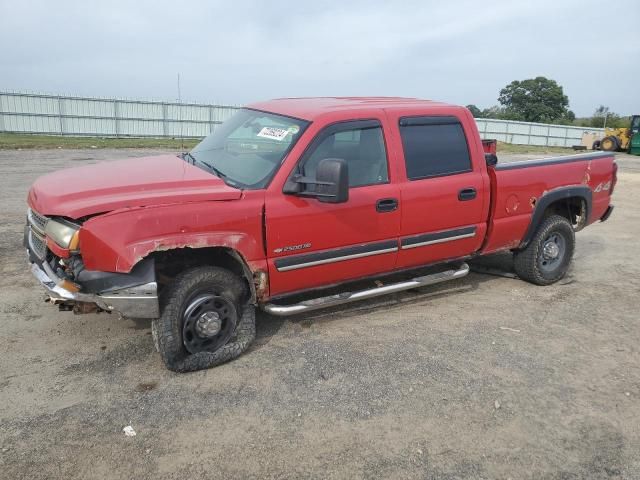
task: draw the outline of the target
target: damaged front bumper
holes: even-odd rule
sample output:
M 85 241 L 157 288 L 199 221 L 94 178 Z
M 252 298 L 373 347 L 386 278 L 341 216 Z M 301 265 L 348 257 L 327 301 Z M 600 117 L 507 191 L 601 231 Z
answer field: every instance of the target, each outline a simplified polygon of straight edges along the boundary
M 109 312 L 116 312 L 130 318 L 159 318 L 159 307 L 157 289 L 157 283 L 154 281 L 135 286 L 131 286 L 116 290 L 109 290 L 108 292 L 92 293 L 72 292 L 61 287 L 62 280 L 52 270 L 47 263 L 43 262 L 41 266 L 36 263 L 31 264 L 32 273 L 45 289 L 52 303 L 71 306 L 78 305 L 95 304 L 99 309 Z

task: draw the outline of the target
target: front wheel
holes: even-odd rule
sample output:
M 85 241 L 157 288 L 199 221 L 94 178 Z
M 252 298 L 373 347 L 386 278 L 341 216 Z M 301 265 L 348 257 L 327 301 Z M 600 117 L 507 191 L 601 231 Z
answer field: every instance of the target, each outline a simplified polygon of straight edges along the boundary
M 247 349 L 255 336 L 255 313 L 253 305 L 242 305 L 246 290 L 243 280 L 228 270 L 216 267 L 199 267 L 185 271 L 175 278 L 161 299 L 162 303 L 161 317 L 155 320 L 152 327 L 158 350 L 166 366 L 171 370 L 181 372 L 198 370 L 212 367 L 235 358 Z
M 551 215 L 539 227 L 529 245 L 524 249 L 514 254 L 514 268 L 519 277 L 525 280 L 538 285 L 548 285 L 554 283 L 564 277 L 569 267 L 575 247 L 575 234 L 571 223 L 564 217 L 557 215 Z

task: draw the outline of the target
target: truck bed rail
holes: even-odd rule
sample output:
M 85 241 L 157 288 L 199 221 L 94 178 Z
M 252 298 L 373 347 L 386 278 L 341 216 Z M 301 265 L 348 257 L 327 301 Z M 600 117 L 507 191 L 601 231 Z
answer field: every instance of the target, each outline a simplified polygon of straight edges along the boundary
M 545 166 L 557 164 L 578 162 L 581 161 L 589 161 L 607 158 L 611 158 L 614 154 L 610 152 L 590 152 L 592 153 L 570 155 L 529 160 L 525 160 L 513 162 L 499 163 L 493 167 L 497 170 L 509 170 L 534 167 L 539 166 Z

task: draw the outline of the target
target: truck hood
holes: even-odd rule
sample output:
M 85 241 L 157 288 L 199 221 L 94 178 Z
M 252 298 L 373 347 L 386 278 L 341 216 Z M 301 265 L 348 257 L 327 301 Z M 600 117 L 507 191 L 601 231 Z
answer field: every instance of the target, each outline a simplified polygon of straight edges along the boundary
M 29 205 L 40 214 L 50 216 L 62 216 L 74 219 L 89 215 L 107 212 L 122 208 L 205 201 L 225 201 L 239 199 L 243 191 L 228 186 L 219 178 L 210 173 L 190 164 L 173 155 L 158 156 L 103 162 L 86 166 L 60 170 L 38 178 L 33 185 L 28 196 Z

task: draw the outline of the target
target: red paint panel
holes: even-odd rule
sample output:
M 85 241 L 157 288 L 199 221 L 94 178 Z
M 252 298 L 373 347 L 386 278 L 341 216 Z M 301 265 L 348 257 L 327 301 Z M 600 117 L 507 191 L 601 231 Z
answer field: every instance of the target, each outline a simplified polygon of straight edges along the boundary
M 359 107 L 348 110 L 323 111 L 310 126 L 286 159 L 269 188 L 266 197 L 267 241 L 267 253 L 269 260 L 270 288 L 271 295 L 338 283 L 342 281 L 394 270 L 396 253 L 378 255 L 283 272 L 275 270 L 274 260 L 283 256 L 315 252 L 335 248 L 346 247 L 383 240 L 397 239 L 400 228 L 400 208 L 394 212 L 380 213 L 376 211 L 376 201 L 385 198 L 399 198 L 399 191 L 396 184 L 398 177 L 394 160 L 394 145 L 384 112 L 378 108 Z M 330 124 L 341 121 L 362 120 L 376 118 L 382 125 L 389 166 L 389 184 L 350 188 L 348 202 L 341 204 L 322 203 L 316 199 L 284 195 L 281 189 L 306 148 L 317 134 Z M 311 243 L 310 247 L 298 252 L 274 253 L 277 248 Z
M 242 191 L 228 186 L 219 178 L 172 155 L 154 157 L 135 158 L 106 162 L 57 171 L 41 177 L 34 183 L 29 193 L 29 204 L 38 212 L 43 215 L 75 218 L 124 208 L 204 201 L 239 199 Z
M 341 204 L 322 203 L 315 199 L 304 198 L 279 194 L 268 195 L 266 200 L 267 238 L 271 293 L 272 295 L 324 285 L 337 283 L 341 281 L 393 270 L 396 257 L 395 253 L 378 255 L 283 272 L 278 272 L 273 263 L 275 259 L 298 254 L 304 254 L 383 240 L 397 239 L 400 223 L 400 211 L 381 213 L 377 212 L 375 207 L 377 199 L 398 197 L 397 187 L 389 184 L 350 189 L 348 202 Z M 275 249 L 309 243 L 310 247 L 299 251 L 275 253 Z
M 85 222 L 80 232 L 80 249 L 87 269 L 117 272 L 127 272 L 141 259 L 153 251 L 185 247 L 197 248 L 212 246 L 228 247 L 237 251 L 248 261 L 265 259 L 262 241 L 262 210 L 264 199 L 264 191 L 246 191 L 241 200 L 226 202 L 200 202 L 121 210 L 93 218 Z
M 443 259 L 466 256 L 478 250 L 483 242 L 486 228 L 483 206 L 483 187 L 482 176 L 473 172 L 468 174 L 462 174 L 404 183 L 401 187 L 402 207 L 402 228 L 401 237 L 444 231 L 462 227 L 475 226 L 477 230 L 473 237 L 399 251 L 398 267 L 407 267 L 436 262 Z M 458 201 L 458 191 L 471 187 L 475 188 L 480 194 L 474 200 L 462 202 Z
M 483 249 L 484 253 L 518 246 L 529 226 L 535 204 L 545 193 L 561 187 L 587 185 L 592 191 L 592 210 L 588 224 L 596 221 L 603 215 L 610 202 L 610 189 L 606 190 L 601 187 L 612 181 L 613 171 L 613 155 L 610 160 L 606 159 L 549 165 L 532 166 L 520 169 L 504 170 L 490 170 L 492 181 L 492 202 L 491 223 L 487 243 Z
M 482 251 L 483 254 L 490 253 L 501 250 L 507 250 L 515 248 L 519 246 L 527 231 L 531 220 L 531 214 L 523 214 L 499 219 L 492 221 L 492 226 L 493 230 L 487 235 L 486 243 Z
M 478 250 L 484 241 L 489 202 L 489 192 L 483 148 L 473 120 L 465 109 L 454 107 L 431 108 L 428 112 L 418 109 L 388 109 L 387 115 L 395 147 L 397 168 L 399 172 L 402 218 L 401 237 L 440 232 L 463 227 L 476 226 L 476 235 L 472 237 L 408 249 L 401 249 L 398 255 L 397 268 L 404 268 L 432 263 L 442 260 L 466 256 Z M 464 130 L 469 149 L 472 171 L 466 173 L 416 180 L 412 181 L 407 179 L 399 122 L 402 117 L 418 116 L 454 116 L 458 118 Z M 458 193 L 465 188 L 474 188 L 477 193 L 476 199 L 464 201 L 458 200 Z

